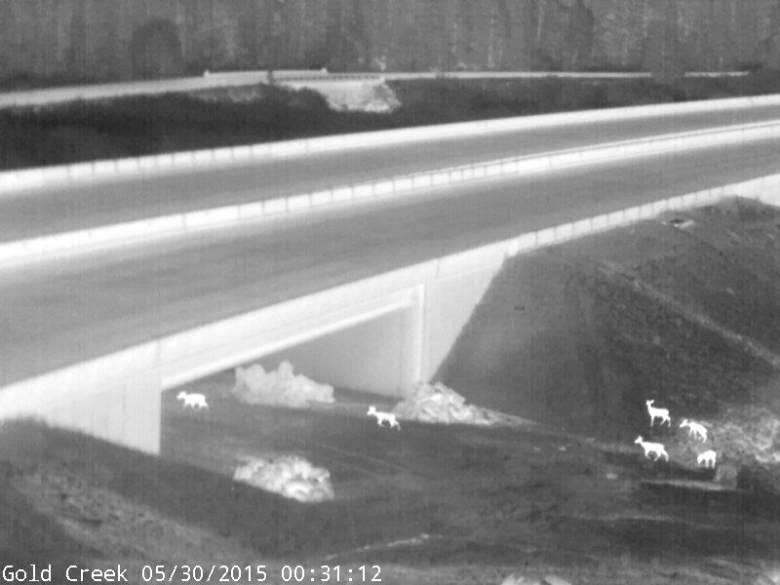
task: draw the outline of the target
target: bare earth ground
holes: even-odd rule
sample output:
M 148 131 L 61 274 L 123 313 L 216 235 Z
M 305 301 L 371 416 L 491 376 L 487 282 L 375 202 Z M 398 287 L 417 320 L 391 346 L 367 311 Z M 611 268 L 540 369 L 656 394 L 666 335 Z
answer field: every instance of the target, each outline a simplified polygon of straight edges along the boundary
M 171 392 L 163 397 L 163 458 L 155 459 L 80 436 L 23 423 L 0 426 L 0 559 L 17 567 L 50 563 L 62 583 L 66 565 L 125 568 L 130 583 L 142 583 L 145 564 L 179 570 L 169 582 L 185 582 L 182 565 L 233 565 L 244 568 L 237 582 L 248 582 L 246 566 L 266 565 L 268 583 L 284 583 L 283 564 L 300 565 L 322 578 L 321 565 L 341 566 L 341 583 L 348 583 L 347 569 L 367 566 L 367 579 L 353 571 L 352 582 L 369 582 L 378 567 L 382 584 L 499 584 L 510 572 L 532 579 L 554 574 L 572 583 L 753 583 L 780 560 L 780 480 L 773 454 L 780 453 L 778 359 L 780 348 L 780 212 L 741 200 L 671 216 L 518 258 L 497 277 L 438 376 L 474 403 L 540 421 L 540 425 L 496 429 L 430 425 L 402 421 L 402 431 L 382 429 L 364 415 L 367 403 L 392 406 L 377 397 L 341 390 L 336 405 L 297 410 L 242 405 L 231 398 L 232 374 L 222 374 L 193 386 L 208 396 L 209 412 L 184 411 Z M 330 471 L 337 500 L 319 504 L 301 504 L 230 480 L 243 458 L 271 453 L 295 453 Z M 637 434 L 666 444 L 671 463 L 650 463 L 633 441 Z M 643 405 L 649 397 L 671 410 L 675 426 L 650 428 Z M 706 445 L 696 443 L 677 427 L 682 416 L 704 421 L 712 433 Z M 719 451 L 721 472 L 697 470 L 694 456 L 705 447 Z

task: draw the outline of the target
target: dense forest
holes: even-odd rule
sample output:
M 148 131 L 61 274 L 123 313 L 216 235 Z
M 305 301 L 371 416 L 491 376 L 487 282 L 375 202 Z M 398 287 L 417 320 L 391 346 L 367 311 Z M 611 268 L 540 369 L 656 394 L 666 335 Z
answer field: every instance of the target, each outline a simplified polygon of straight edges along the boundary
M 207 70 L 274 68 L 327 68 L 332 71 L 568 70 L 650 70 L 669 77 L 684 70 L 780 69 L 780 0 L 3 0 L 0 4 L 0 80 L 14 75 L 55 76 L 89 79 L 130 79 L 198 73 Z

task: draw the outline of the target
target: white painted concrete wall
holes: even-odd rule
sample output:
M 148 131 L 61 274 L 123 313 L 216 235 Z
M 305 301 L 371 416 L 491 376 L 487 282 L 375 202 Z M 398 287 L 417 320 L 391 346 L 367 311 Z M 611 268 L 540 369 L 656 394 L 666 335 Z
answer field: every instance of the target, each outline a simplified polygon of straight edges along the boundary
M 411 387 L 415 380 L 412 365 L 416 356 L 411 354 L 416 345 L 414 337 L 417 322 L 420 318 L 419 306 L 410 306 L 324 337 L 286 349 L 258 361 L 268 370 L 277 368 L 280 361 L 287 360 L 293 364 L 296 373 L 303 374 L 318 382 L 325 382 L 335 387 L 400 397 Z
M 0 420 L 30 417 L 43 420 L 51 425 L 83 431 L 99 438 L 151 453 L 159 453 L 161 400 L 159 343 L 151 343 L 53 372 L 0 389 Z

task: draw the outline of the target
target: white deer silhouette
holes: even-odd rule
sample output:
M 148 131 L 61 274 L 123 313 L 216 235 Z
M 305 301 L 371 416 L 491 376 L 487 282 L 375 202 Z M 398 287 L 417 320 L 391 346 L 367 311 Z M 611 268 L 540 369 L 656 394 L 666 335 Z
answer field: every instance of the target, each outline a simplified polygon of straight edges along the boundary
M 400 425 L 397 420 L 395 414 L 386 412 L 377 411 L 375 406 L 370 406 L 367 415 L 376 417 L 378 426 L 383 426 L 383 422 L 386 421 L 388 422 L 390 428 L 396 427 L 400 431 Z
M 670 460 L 663 444 L 649 442 L 645 442 L 640 435 L 634 442 L 640 445 L 644 449 L 644 453 L 647 458 L 650 458 L 650 453 L 655 453 L 654 461 L 656 461 L 663 456 L 667 462 Z
M 188 394 L 184 391 L 182 391 L 177 395 L 177 399 L 182 400 L 184 408 L 188 407 L 196 408 L 199 410 L 204 408 L 208 409 L 208 405 L 205 396 L 202 394 L 194 393 Z
M 714 450 L 709 450 L 702 453 L 697 456 L 697 462 L 700 467 L 704 463 L 705 467 L 714 468 L 716 464 L 717 454 Z
M 684 418 L 680 425 L 681 428 L 688 427 L 689 436 L 693 435 L 697 435 L 703 442 L 706 442 L 708 433 L 707 429 L 701 424 L 696 422 L 690 421 Z
M 671 421 L 668 409 L 662 408 L 656 408 L 652 406 L 654 400 L 646 400 L 647 410 L 649 415 L 651 419 L 651 427 L 653 426 L 655 418 L 661 418 L 661 425 L 666 421 L 671 427 Z

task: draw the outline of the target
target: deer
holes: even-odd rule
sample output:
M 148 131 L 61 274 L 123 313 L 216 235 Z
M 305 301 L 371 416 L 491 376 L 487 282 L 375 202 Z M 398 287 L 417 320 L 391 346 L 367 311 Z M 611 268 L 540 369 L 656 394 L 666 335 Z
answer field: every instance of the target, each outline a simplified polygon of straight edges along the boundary
M 392 413 L 377 411 L 375 406 L 370 406 L 367 412 L 367 416 L 376 416 L 378 426 L 383 426 L 383 422 L 386 421 L 388 422 L 390 428 L 396 427 L 399 431 L 401 427 L 396 418 L 396 415 Z
M 204 408 L 209 409 L 204 394 L 194 393 L 187 394 L 185 391 L 181 391 L 177 396 L 177 400 L 182 400 L 184 408 L 189 407 L 196 408 L 200 410 Z
M 682 428 L 688 427 L 688 432 L 689 436 L 696 435 L 700 438 L 703 443 L 707 441 L 708 432 L 706 428 L 701 424 L 684 418 L 679 427 Z
M 654 398 L 653 400 L 646 400 L 647 410 L 649 415 L 651 419 L 651 427 L 653 426 L 655 418 L 661 418 L 661 425 L 666 421 L 671 427 L 671 421 L 668 409 L 660 408 L 656 408 L 651 405 L 655 402 Z
M 705 467 L 714 468 L 716 464 L 717 454 L 714 450 L 710 450 L 703 452 L 697 456 L 697 462 L 700 467 L 703 463 Z
M 656 461 L 663 456 L 667 462 L 670 460 L 663 444 L 643 441 L 642 436 L 638 436 L 634 442 L 639 445 L 644 449 L 644 453 L 647 458 L 650 458 L 650 453 L 655 453 L 654 461 Z

